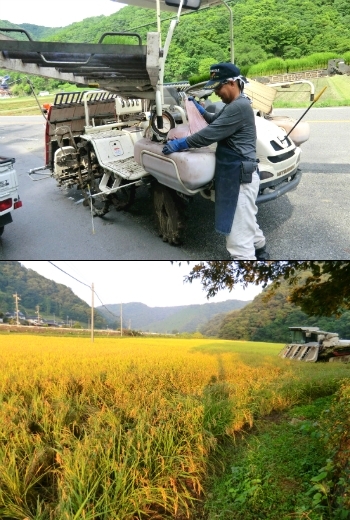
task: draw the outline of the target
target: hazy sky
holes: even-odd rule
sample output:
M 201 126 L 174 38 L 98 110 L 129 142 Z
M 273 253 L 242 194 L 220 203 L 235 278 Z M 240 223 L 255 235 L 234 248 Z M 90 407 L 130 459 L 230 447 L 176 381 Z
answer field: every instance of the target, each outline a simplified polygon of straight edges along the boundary
M 185 305 L 224 301 L 230 299 L 251 300 L 261 292 L 261 288 L 254 285 L 248 286 L 245 290 L 239 286 L 231 293 L 227 290 L 221 291 L 216 297 L 206 300 L 206 294 L 198 280 L 192 283 L 184 283 L 184 276 L 190 272 L 191 268 L 196 262 L 173 264 L 168 261 L 53 261 L 54 264 L 90 287 L 85 286 L 68 276 L 47 261 L 23 261 L 21 264 L 52 280 L 70 287 L 74 293 L 90 305 L 91 301 L 91 285 L 93 281 L 95 291 L 103 304 L 140 302 L 152 307 Z M 100 301 L 95 297 L 95 306 L 101 305 Z
M 29 23 L 42 26 L 51 27 L 63 27 L 90 17 L 102 15 L 110 15 L 118 11 L 124 5 L 108 0 L 42 0 L 2 0 L 0 10 L 0 19 L 9 21 L 16 24 Z

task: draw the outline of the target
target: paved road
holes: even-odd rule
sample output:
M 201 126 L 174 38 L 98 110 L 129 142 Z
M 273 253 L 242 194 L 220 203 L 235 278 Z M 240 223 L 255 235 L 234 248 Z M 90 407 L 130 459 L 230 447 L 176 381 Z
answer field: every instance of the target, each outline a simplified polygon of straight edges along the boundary
M 55 181 L 51 178 L 34 182 L 30 178 L 27 173 L 29 169 L 44 165 L 44 119 L 40 116 L 26 117 L 0 117 L 0 155 L 16 157 L 15 166 L 19 176 L 20 191 L 23 207 L 13 212 L 13 223 L 7 226 L 0 240 L 0 258 L 5 260 L 54 259 L 104 260 L 113 259 L 121 260 L 176 259 L 182 256 L 182 252 L 161 241 L 150 223 L 145 224 L 151 217 L 144 218 L 140 222 L 140 211 L 146 213 L 146 200 L 148 196 L 146 189 L 131 214 L 112 210 L 105 218 L 93 218 L 94 234 L 92 227 L 92 221 L 90 211 L 81 205 L 75 205 L 75 201 L 82 197 L 74 190 L 67 191 L 57 188 Z
M 259 222 L 268 239 L 270 250 L 274 259 L 350 259 L 350 107 L 340 107 L 338 108 L 312 108 L 304 119 L 310 123 L 310 139 L 302 147 L 301 168 L 303 172 L 302 179 L 296 190 L 270 203 L 260 206 L 259 213 Z M 276 110 L 276 114 L 286 114 L 296 118 L 300 117 L 302 110 Z
M 57 188 L 54 180 L 50 178 L 34 183 L 27 174 L 29 169 L 44 164 L 43 149 L 43 120 L 41 116 L 23 117 L 0 117 L 0 154 L 15 157 L 20 184 L 20 193 L 24 206 L 13 213 L 14 222 L 6 227 L 0 242 L 0 259 L 7 260 L 59 259 L 124 260 L 166 260 L 181 259 L 204 260 L 228 259 L 224 238 L 213 231 L 214 205 L 197 195 L 188 208 L 188 222 L 183 247 L 174 247 L 162 242 L 156 233 L 151 208 L 150 194 L 146 186 L 138 190 L 136 202 L 128 212 L 117 212 L 113 210 L 102 219 L 94 218 L 94 234 L 89 209 L 73 204 L 81 195 L 73 190 L 67 191 Z M 341 108 L 312 108 L 305 118 L 312 126 L 310 140 L 304 144 L 301 165 L 303 174 L 301 182 L 296 190 L 274 201 L 260 206 L 258 220 L 267 238 L 272 259 L 350 259 L 350 213 L 349 209 L 350 191 L 350 107 Z M 282 113 L 297 118 L 302 114 L 302 110 L 277 110 L 276 114 Z

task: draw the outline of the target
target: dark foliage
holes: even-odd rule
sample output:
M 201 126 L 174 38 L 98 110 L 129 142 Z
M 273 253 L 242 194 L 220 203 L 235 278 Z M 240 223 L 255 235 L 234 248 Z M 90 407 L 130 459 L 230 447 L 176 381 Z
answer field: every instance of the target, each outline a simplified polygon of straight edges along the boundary
M 60 320 L 66 321 L 66 317 L 69 316 L 70 320 L 87 323 L 91 310 L 88 304 L 75 295 L 72 290 L 64 285 L 59 284 L 40 275 L 32 269 L 27 269 L 18 262 L 14 261 L 2 261 L 0 264 L 0 310 L 3 314 L 7 312 L 13 312 L 15 304 L 13 296 L 16 292 L 20 297 L 19 308 L 25 315 L 34 315 L 37 304 L 40 308 L 40 315 L 50 318 L 55 315 L 56 320 Z M 98 328 L 105 327 L 105 320 L 99 315 L 95 315 L 95 326 Z
M 292 278 L 278 279 L 278 286 L 273 288 L 269 286 L 248 305 L 241 310 L 232 312 L 220 317 L 220 320 L 210 320 L 205 326 L 200 329 L 202 333 L 228 339 L 239 339 L 257 341 L 288 342 L 290 338 L 289 326 L 317 326 L 323 330 L 339 333 L 341 338 L 350 338 L 350 311 L 345 309 L 340 311 L 339 306 L 332 306 L 339 311 L 337 316 L 333 315 L 309 315 L 298 306 L 296 297 L 292 299 L 291 294 L 303 294 L 303 291 L 311 291 L 312 284 L 315 284 L 316 298 L 321 290 L 309 272 L 302 272 L 297 280 L 293 278 L 292 289 L 290 283 Z M 333 293 L 328 284 L 326 292 L 336 300 L 340 295 Z M 337 278 L 334 272 L 335 283 L 334 291 L 338 290 Z M 310 305 L 312 309 L 316 308 L 317 302 L 311 301 Z M 224 274 L 222 270 L 220 279 L 225 281 Z M 219 283 L 218 277 L 210 283 Z M 318 311 L 322 309 L 322 303 L 317 306 Z M 257 275 L 258 265 L 253 265 Z M 289 272 L 290 277 L 295 277 L 297 270 L 293 275 Z M 267 284 L 267 279 L 258 278 Z M 243 277 L 248 275 L 248 270 L 245 274 L 241 273 Z M 225 276 L 229 276 L 227 270 Z M 259 277 L 263 276 L 261 271 Z M 226 283 L 231 279 L 227 278 Z
M 335 52 L 341 56 L 349 50 L 350 32 L 350 13 L 347 0 L 320 0 L 316 3 L 309 0 L 244 0 L 240 1 L 232 0 L 228 2 L 233 9 L 235 62 L 246 72 L 250 66 L 272 58 L 287 60 L 308 56 L 314 53 Z M 230 20 L 228 11 L 223 5 L 197 12 L 190 12 L 182 16 L 174 35 L 167 59 L 165 81 L 187 79 L 195 74 L 208 74 L 209 64 L 230 59 L 229 39 L 230 33 Z M 156 19 L 154 10 L 144 9 L 133 6 L 127 6 L 112 15 L 92 17 L 62 28 L 49 28 L 26 24 L 20 26 L 26 28 L 36 38 L 68 42 L 87 42 L 96 43 L 104 32 L 138 32 L 145 45 L 147 32 L 156 30 Z M 161 27 L 163 44 L 170 21 L 176 15 L 163 12 Z M 105 43 L 132 43 L 131 38 L 107 37 Z M 20 27 L 7 21 L 0 21 L 0 26 L 9 26 Z
M 346 261 L 212 261 L 208 262 L 201 262 L 194 267 L 186 279 L 189 283 L 196 279 L 200 279 L 209 299 L 226 286 L 231 291 L 237 283 L 246 286 L 251 283 L 266 286 L 272 283 L 267 294 L 266 298 L 272 295 L 283 279 L 288 281 L 290 292 L 288 299 L 291 303 L 297 305 L 307 314 L 311 316 L 340 316 L 346 310 L 350 309 L 350 262 Z M 299 284 L 304 272 L 307 273 L 303 283 Z

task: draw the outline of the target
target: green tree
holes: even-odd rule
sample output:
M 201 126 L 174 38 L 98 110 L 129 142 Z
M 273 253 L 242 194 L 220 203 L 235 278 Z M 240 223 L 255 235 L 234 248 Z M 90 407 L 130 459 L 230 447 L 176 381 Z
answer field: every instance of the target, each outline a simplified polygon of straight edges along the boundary
M 228 313 L 222 316 L 214 331 L 210 321 L 199 330 L 207 335 L 228 339 L 255 341 L 261 341 L 285 343 L 290 341 L 290 334 L 289 327 L 296 326 L 315 326 L 323 330 L 339 333 L 340 337 L 350 338 L 350 312 L 346 311 L 339 318 L 322 316 L 309 316 L 296 305 L 289 301 L 290 289 L 288 281 L 283 279 L 271 296 L 267 299 L 266 294 L 269 290 L 269 286 L 250 303 L 238 311 Z M 299 285 L 303 285 L 308 276 L 307 272 L 301 274 Z
M 209 77 L 209 74 L 210 66 L 215 63 L 216 59 L 214 58 L 202 58 L 204 59 L 200 60 L 198 67 L 198 73 L 201 74 L 208 74 Z
M 323 53 L 332 52 L 343 55 L 349 50 L 350 32 L 350 14 L 348 0 L 334 0 L 313 2 L 309 0 L 246 0 L 242 2 L 232 0 L 230 4 L 233 9 L 235 61 L 247 74 L 247 68 L 272 58 L 280 58 L 281 60 L 302 58 L 317 52 Z M 207 73 L 207 59 L 212 63 L 230 60 L 229 39 L 230 28 L 228 10 L 221 5 L 196 12 L 188 12 L 182 17 L 175 31 L 165 67 L 165 81 L 173 81 L 187 78 L 192 75 Z M 110 16 L 99 16 L 86 19 L 63 28 L 47 28 L 26 24 L 22 24 L 34 37 L 50 41 L 97 43 L 104 32 L 138 32 L 145 46 L 147 32 L 155 31 L 157 26 L 154 10 L 130 6 L 126 6 Z M 59 82 L 31 76 L 36 91 L 59 89 L 63 84 Z M 162 46 L 171 20 L 177 15 L 163 12 L 161 16 Z M 133 37 L 108 36 L 103 43 L 119 43 L 136 44 L 137 40 Z M 25 81 L 13 87 L 20 93 L 31 93 L 29 85 Z M 26 36 L 11 32 L 12 37 L 23 40 Z M 11 71 L 11 80 L 23 77 Z M 2 20 L 1 25 L 19 27 Z
M 265 51 L 260 45 L 255 42 L 245 41 L 247 42 L 238 43 L 235 47 L 234 51 L 235 56 L 235 60 L 240 64 L 240 68 L 245 67 L 258 63 L 263 62 L 267 59 L 268 55 Z
M 74 323 L 72 328 L 77 329 L 81 329 L 82 327 L 81 323 L 80 322 L 76 322 Z
M 2 261 L 0 264 L 0 305 L 3 312 L 14 311 L 14 303 L 13 294 L 16 293 L 21 296 L 20 306 L 20 310 L 27 314 L 35 314 L 36 306 L 39 305 L 41 314 L 52 315 L 54 312 L 57 320 L 59 318 L 65 320 L 68 315 L 73 321 L 86 322 L 86 316 L 90 314 L 91 310 L 88 304 L 76 296 L 71 289 L 62 284 L 58 284 L 40 275 L 31 269 L 27 269 L 18 262 L 12 261 Z M 96 328 L 105 328 L 106 322 L 100 314 L 95 313 L 95 324 Z
M 287 280 L 290 289 L 289 302 L 299 306 L 307 314 L 311 316 L 340 316 L 345 310 L 350 309 L 350 261 L 270 261 L 264 262 L 254 261 L 210 261 L 200 263 L 195 265 L 185 280 L 189 282 L 199 278 L 207 294 L 208 299 L 216 294 L 223 288 L 227 288 L 231 291 L 237 284 L 246 285 L 251 284 L 266 286 L 271 283 L 265 299 L 271 297 L 280 285 L 282 279 Z M 306 273 L 305 282 L 298 286 L 302 273 Z

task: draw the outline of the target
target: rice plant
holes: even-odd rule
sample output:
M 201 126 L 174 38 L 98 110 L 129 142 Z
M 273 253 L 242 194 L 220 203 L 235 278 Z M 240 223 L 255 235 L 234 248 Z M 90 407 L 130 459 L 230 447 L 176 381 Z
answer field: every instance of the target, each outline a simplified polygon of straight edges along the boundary
M 0 353 L 0 518 L 7 520 L 59 520 L 86 519 L 115 520 L 176 519 L 193 518 L 193 506 L 204 499 L 205 479 L 211 469 L 211 461 L 222 441 L 253 425 L 256 418 L 323 394 L 335 392 L 340 380 L 349 374 L 348 366 L 340 364 L 311 365 L 282 360 L 276 356 L 282 345 L 202 339 L 124 338 L 96 339 L 93 345 L 88 338 L 70 338 L 8 335 Z

